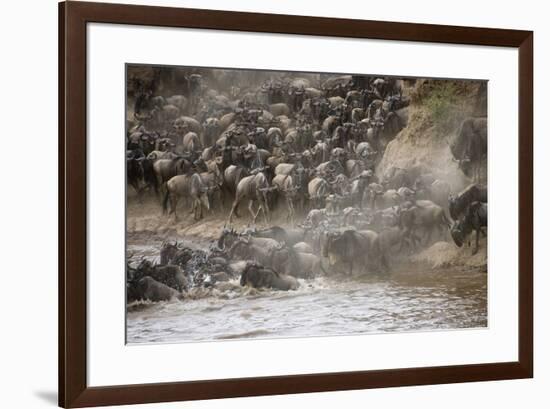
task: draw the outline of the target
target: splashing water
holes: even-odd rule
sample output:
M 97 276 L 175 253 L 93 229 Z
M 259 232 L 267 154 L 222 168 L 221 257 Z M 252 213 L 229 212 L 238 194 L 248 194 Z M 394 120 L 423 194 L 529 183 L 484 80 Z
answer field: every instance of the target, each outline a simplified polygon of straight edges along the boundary
M 190 291 L 185 300 L 155 303 L 141 302 L 128 305 L 127 324 L 127 343 L 142 343 L 203 341 L 245 338 L 276 338 L 364 334 L 369 333 L 463 329 L 487 327 L 487 275 L 484 269 L 461 267 L 434 269 L 415 266 L 409 268 L 399 267 L 398 271 L 393 271 L 388 279 L 374 278 L 320 277 L 313 280 L 300 280 L 300 289 L 287 292 L 240 287 L 238 280 L 222 283 L 215 288 L 196 288 Z M 148 241 L 146 245 L 142 243 L 129 243 L 129 250 L 151 258 L 155 255 L 159 244 Z

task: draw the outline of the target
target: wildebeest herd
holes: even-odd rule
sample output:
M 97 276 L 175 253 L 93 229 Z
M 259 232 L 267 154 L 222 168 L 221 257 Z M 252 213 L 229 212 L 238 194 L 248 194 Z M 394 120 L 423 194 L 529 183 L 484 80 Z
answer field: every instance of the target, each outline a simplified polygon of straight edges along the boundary
M 487 155 L 487 120 L 483 117 L 464 118 L 448 144 L 456 165 L 472 183 L 457 192 L 428 166 L 388 167 L 382 173 L 379 166 L 388 145 L 407 124 L 411 99 L 404 90 L 413 86 L 416 80 L 352 75 L 320 75 L 204 69 L 161 69 L 151 67 L 148 76 L 128 75 L 127 179 L 138 203 L 148 200 L 158 202 L 159 216 L 178 224 L 183 212 L 192 214 L 195 222 L 199 222 L 207 212 L 222 215 L 219 238 L 209 251 L 193 249 L 182 244 L 166 241 L 161 245 L 159 265 L 145 259 L 137 263 L 129 261 L 127 271 L 128 300 L 149 299 L 154 301 L 182 297 L 192 288 L 213 286 L 220 282 L 236 280 L 243 286 L 289 290 L 299 287 L 299 280 L 340 273 L 389 275 L 395 258 L 421 251 L 437 240 L 453 241 L 458 247 L 468 242 L 475 231 L 474 255 L 479 249 L 479 237 L 487 234 L 487 193 L 483 172 Z M 250 226 L 238 232 L 232 228 L 235 217 L 248 219 Z M 243 215 L 239 208 L 244 203 L 250 215 Z

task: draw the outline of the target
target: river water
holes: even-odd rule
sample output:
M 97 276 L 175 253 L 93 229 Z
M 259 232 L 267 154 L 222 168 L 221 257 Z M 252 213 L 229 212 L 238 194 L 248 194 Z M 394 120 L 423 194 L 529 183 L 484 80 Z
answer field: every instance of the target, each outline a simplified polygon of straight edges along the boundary
M 388 279 L 335 277 L 325 277 L 302 281 L 299 290 L 287 292 L 242 288 L 237 281 L 222 284 L 222 288 L 210 289 L 195 289 L 184 302 L 178 300 L 156 303 L 142 302 L 129 305 L 127 316 L 127 343 L 153 343 L 216 340 L 246 338 L 274 338 L 365 334 L 370 333 L 438 330 L 465 328 L 479 328 L 487 326 L 487 274 L 480 269 L 466 268 L 446 268 L 436 270 L 415 265 L 407 267 L 396 267 Z M 159 242 L 128 240 L 128 251 L 136 255 L 154 258 L 159 246 Z M 197 247 L 205 247 L 206 243 L 197 243 Z

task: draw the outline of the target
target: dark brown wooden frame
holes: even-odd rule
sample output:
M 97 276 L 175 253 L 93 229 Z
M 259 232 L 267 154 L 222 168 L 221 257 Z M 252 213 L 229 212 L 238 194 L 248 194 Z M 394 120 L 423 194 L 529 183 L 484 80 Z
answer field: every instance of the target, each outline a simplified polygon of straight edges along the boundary
M 533 32 L 527 31 L 355 20 L 172 8 L 92 3 L 67 2 L 59 4 L 59 405 L 63 407 L 77 407 L 192 400 L 261 395 L 299 393 L 445 383 L 528 378 L 533 376 L 533 118 Z M 519 360 L 514 362 L 301 375 L 99 387 L 88 387 L 86 377 L 86 317 L 86 195 L 86 129 L 86 24 L 90 22 L 211 29 L 377 39 L 511 47 L 519 49 L 519 251 Z

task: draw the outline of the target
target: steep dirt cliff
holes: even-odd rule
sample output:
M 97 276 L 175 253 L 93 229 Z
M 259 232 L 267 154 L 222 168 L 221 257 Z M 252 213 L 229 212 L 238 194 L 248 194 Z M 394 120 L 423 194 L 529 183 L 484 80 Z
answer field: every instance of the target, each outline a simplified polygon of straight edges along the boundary
M 411 102 L 409 107 L 407 126 L 388 144 L 383 158 L 378 166 L 377 174 L 382 175 L 392 166 L 406 168 L 416 165 L 423 165 L 438 178 L 446 180 L 450 183 L 453 191 L 458 191 L 466 185 L 471 182 L 458 167 L 457 163 L 453 161 L 448 141 L 451 136 L 458 130 L 462 121 L 467 117 L 487 116 L 487 84 L 477 81 L 419 80 L 413 85 L 405 89 L 405 95 L 410 96 Z

